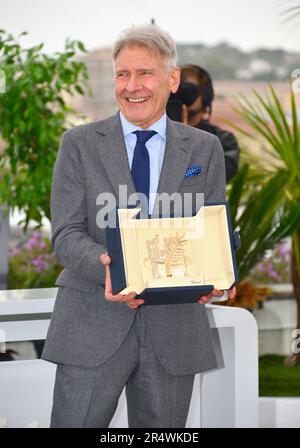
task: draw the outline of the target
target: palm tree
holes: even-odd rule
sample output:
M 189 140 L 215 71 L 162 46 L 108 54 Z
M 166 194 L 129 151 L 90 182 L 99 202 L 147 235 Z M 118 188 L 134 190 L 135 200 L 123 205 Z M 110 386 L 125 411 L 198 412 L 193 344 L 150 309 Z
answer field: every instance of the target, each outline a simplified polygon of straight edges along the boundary
M 297 3 L 292 6 L 288 8 L 281 13 L 281 17 L 282 15 L 284 17 L 283 22 L 289 22 L 300 16 L 300 2 L 298 1 Z
M 279 242 L 289 231 L 292 239 L 292 283 L 298 307 L 297 318 L 297 328 L 300 328 L 300 222 L 299 218 L 300 206 L 300 122 L 294 93 L 290 91 L 290 117 L 286 114 L 274 89 L 270 86 L 268 94 L 265 100 L 259 93 L 254 92 L 257 100 L 255 104 L 243 96 L 238 102 L 240 106 L 235 109 L 237 113 L 249 127 L 248 131 L 237 126 L 233 126 L 246 137 L 255 140 L 259 139 L 264 147 L 260 157 L 251 156 L 251 163 L 254 170 L 250 176 L 250 193 L 246 199 L 247 203 L 240 226 L 244 226 L 243 231 L 246 237 L 244 251 L 248 248 L 249 254 L 244 256 L 241 267 L 242 275 L 249 269 L 249 262 L 270 243 L 274 242 L 277 235 Z M 251 228 L 255 231 L 255 222 L 261 232 L 261 239 L 255 247 L 251 233 Z M 292 354 L 287 361 L 291 364 L 300 364 L 300 354 Z M 251 192 L 255 185 L 261 185 L 256 201 Z M 270 232 L 269 225 L 272 220 L 275 226 L 274 232 Z
M 233 228 L 239 230 L 241 245 L 237 252 L 238 276 L 240 282 L 244 281 L 255 266 L 264 256 L 268 250 L 272 249 L 275 245 L 294 232 L 300 225 L 300 208 L 297 203 L 290 204 L 289 210 L 285 208 L 279 203 L 282 196 L 283 181 L 281 177 L 277 176 L 269 182 L 263 183 L 258 181 L 258 175 L 250 165 L 245 163 L 234 178 L 231 184 L 228 196 L 230 207 L 230 212 Z

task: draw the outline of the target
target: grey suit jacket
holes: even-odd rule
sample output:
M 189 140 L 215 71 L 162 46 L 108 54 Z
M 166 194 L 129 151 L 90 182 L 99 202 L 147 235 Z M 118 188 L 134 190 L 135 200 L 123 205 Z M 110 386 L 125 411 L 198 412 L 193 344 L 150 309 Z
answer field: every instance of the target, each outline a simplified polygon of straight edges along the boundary
M 100 192 L 111 192 L 117 195 L 119 184 L 127 184 L 129 195 L 135 192 L 120 121 L 119 114 L 105 120 L 72 128 L 64 133 L 54 170 L 51 195 L 52 241 L 57 259 L 65 267 L 56 282 L 59 289 L 42 357 L 48 361 L 88 367 L 95 367 L 108 360 L 122 344 L 133 322 L 136 311 L 121 303 L 107 302 L 104 297 L 105 271 L 99 260 L 100 255 L 106 251 L 105 231 L 96 225 L 96 216 L 101 207 L 95 201 Z M 204 192 L 206 202 L 225 201 L 225 175 L 224 154 L 218 138 L 205 132 L 168 119 L 166 149 L 157 193 L 192 192 Z M 154 349 L 163 367 L 172 375 L 192 374 L 217 367 L 208 319 L 205 306 L 197 304 L 145 306 L 143 310 Z M 196 163 L 202 166 L 201 175 L 184 178 L 186 169 Z

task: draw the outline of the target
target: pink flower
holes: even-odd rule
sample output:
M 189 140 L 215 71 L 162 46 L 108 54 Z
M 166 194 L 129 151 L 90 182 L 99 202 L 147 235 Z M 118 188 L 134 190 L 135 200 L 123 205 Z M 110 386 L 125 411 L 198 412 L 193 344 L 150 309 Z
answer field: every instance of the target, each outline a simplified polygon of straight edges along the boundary
M 20 254 L 21 250 L 19 247 L 15 246 L 15 248 L 14 246 L 11 252 L 11 256 L 18 256 Z
M 41 241 L 39 244 L 39 248 L 41 249 L 45 249 L 47 246 L 46 242 L 45 241 Z
M 31 259 L 31 263 L 34 267 L 35 265 L 35 271 L 37 272 L 41 272 L 48 269 L 49 268 L 49 264 L 43 261 L 41 255 L 38 256 L 38 257 L 32 260 Z

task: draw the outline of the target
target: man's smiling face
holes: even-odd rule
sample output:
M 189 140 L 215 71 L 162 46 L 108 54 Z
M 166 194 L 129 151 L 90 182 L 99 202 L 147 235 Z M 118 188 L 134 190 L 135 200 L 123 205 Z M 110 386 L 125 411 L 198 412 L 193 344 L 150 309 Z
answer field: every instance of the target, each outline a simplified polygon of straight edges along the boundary
M 132 123 L 145 129 L 150 126 L 164 114 L 169 95 L 177 91 L 180 80 L 180 71 L 178 67 L 167 69 L 162 55 L 143 46 L 134 45 L 129 47 L 127 46 L 121 49 L 115 60 L 115 96 L 121 111 L 127 120 Z

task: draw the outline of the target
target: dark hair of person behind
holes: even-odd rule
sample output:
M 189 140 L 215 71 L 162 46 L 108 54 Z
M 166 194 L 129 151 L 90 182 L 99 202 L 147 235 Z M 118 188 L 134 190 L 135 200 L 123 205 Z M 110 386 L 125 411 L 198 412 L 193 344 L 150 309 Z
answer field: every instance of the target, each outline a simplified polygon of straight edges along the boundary
M 186 79 L 186 76 L 191 75 L 195 76 L 197 80 L 199 89 L 199 94 L 202 100 L 202 112 L 208 112 L 210 116 L 212 112 L 212 104 L 214 97 L 214 92 L 212 80 L 210 74 L 206 70 L 201 67 L 197 65 L 191 64 L 186 64 L 181 67 L 181 79 L 184 80 Z

